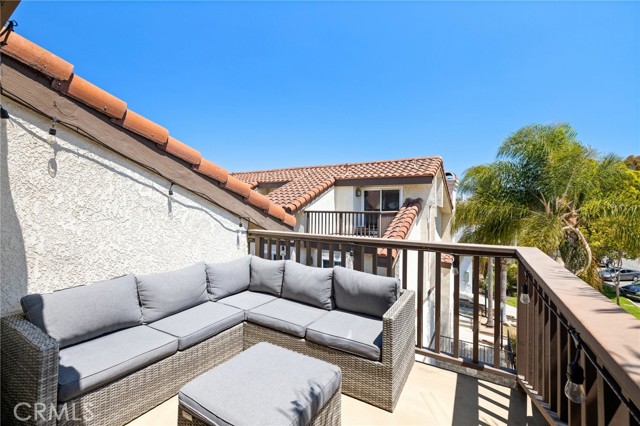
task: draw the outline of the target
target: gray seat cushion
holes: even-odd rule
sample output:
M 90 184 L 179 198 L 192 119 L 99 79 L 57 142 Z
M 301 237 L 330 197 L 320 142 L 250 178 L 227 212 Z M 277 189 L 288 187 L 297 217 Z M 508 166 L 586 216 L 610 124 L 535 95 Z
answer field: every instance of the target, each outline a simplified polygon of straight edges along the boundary
M 46 294 L 31 294 L 21 298 L 21 304 L 26 318 L 60 343 L 61 348 L 92 339 L 105 334 L 141 324 L 142 317 L 139 305 L 135 279 L 132 274 L 121 277 L 84 286 L 70 288 Z
M 243 322 L 245 315 L 243 310 L 214 302 L 207 302 L 150 324 L 149 326 L 155 329 L 169 334 L 178 338 L 178 349 L 183 350 L 203 341 L 223 331 Z
M 364 357 L 373 360 L 379 360 L 381 355 L 383 323 L 381 319 L 338 310 L 333 310 L 307 327 L 306 340 L 328 347 Z
M 282 297 L 288 299 L 297 301 L 328 310 L 332 309 L 332 290 L 333 268 L 320 268 L 307 266 L 288 260 L 285 261 L 284 280 L 282 291 Z
M 384 314 L 397 300 L 400 284 L 398 279 L 390 277 L 384 277 L 340 267 L 334 267 L 334 294 L 336 307 L 339 309 L 382 318 Z
M 329 312 L 325 310 L 285 299 L 276 299 L 251 310 L 247 314 L 247 320 L 251 322 L 301 338 L 305 336 L 307 326 Z
M 216 367 L 185 385 L 179 392 L 179 403 L 207 421 L 217 425 L 306 425 L 326 404 L 331 397 L 340 389 L 341 379 L 341 369 L 337 366 L 263 342 L 250 348 L 228 361 Z
M 115 380 L 169 356 L 177 352 L 178 340 L 174 337 L 146 326 L 138 326 L 126 329 L 60 350 L 58 381 L 58 402 L 64 402 L 105 385 Z
M 200 262 L 191 266 L 173 271 L 136 276 L 137 283 L 144 323 L 150 323 L 161 319 L 194 306 L 208 301 L 205 262 Z
M 245 320 L 246 318 L 246 313 L 250 310 L 276 299 L 275 296 L 259 292 L 245 291 L 240 293 L 227 297 L 215 303 L 219 303 L 229 305 L 245 311 Z
M 251 258 L 251 276 L 249 289 L 252 291 L 261 292 L 274 295 L 279 297 L 282 291 L 283 278 L 284 274 L 284 261 L 281 260 L 277 261 L 267 260 L 254 256 Z
M 250 268 L 251 256 L 245 256 L 227 263 L 207 263 L 206 268 L 207 277 L 209 282 L 208 287 L 211 301 L 216 301 L 228 296 L 248 290 L 250 281 Z

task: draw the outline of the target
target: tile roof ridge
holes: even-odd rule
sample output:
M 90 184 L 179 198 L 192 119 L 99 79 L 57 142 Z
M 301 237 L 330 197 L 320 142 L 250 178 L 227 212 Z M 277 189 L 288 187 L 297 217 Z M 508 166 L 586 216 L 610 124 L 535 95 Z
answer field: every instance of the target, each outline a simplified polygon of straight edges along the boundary
M 40 73 L 52 79 L 51 88 L 69 97 L 90 107 L 108 117 L 112 124 L 142 137 L 154 143 L 157 148 L 188 163 L 193 171 L 206 176 L 217 182 L 221 188 L 241 196 L 246 203 L 291 227 L 295 226 L 296 219 L 266 197 L 253 190 L 250 185 L 235 178 L 225 169 L 203 158 L 198 151 L 171 136 L 166 128 L 129 109 L 127 103 L 94 84 L 74 73 L 74 65 L 6 27 L 1 29 L 6 43 L 0 47 L 0 52 L 9 56 Z
M 342 163 L 319 165 L 301 166 L 272 169 L 230 172 L 230 174 L 234 175 L 256 173 L 265 173 L 287 171 L 291 170 L 312 169 L 346 167 L 358 165 L 390 163 L 420 160 L 438 160 L 443 163 L 443 158 L 439 155 L 432 156 L 428 156 L 404 158 L 397 159 L 377 160 L 346 163 Z
M 410 231 L 414 224 L 423 206 L 424 202 L 422 198 L 407 198 L 398 212 L 393 218 L 381 238 L 388 239 L 405 240 L 409 235 Z M 377 249 L 378 256 L 385 257 L 388 255 L 387 250 L 388 249 L 381 248 Z M 391 255 L 395 260 L 397 254 L 397 250 L 393 249 Z

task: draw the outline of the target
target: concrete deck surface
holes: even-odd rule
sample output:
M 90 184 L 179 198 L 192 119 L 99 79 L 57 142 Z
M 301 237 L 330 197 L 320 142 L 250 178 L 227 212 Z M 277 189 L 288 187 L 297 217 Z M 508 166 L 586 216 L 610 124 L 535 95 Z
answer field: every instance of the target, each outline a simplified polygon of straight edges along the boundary
M 440 425 L 463 426 L 511 425 L 515 426 L 534 425 L 543 425 L 544 422 L 524 393 L 517 389 L 512 389 L 428 365 L 417 361 L 413 368 L 394 413 L 390 413 L 345 395 L 342 396 L 342 425 Z M 172 426 L 176 425 L 178 400 L 176 396 L 128 424 L 132 426 Z

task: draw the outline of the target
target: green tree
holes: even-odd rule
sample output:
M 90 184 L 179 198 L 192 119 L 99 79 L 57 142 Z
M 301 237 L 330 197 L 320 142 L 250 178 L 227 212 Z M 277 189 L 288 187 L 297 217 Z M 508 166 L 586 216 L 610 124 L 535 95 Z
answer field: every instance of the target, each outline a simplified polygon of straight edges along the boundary
M 619 188 L 617 192 L 604 197 L 604 201 L 598 204 L 592 204 L 586 208 L 586 214 L 593 218 L 585 232 L 590 243 L 596 259 L 607 257 L 611 259 L 614 267 L 621 267 L 623 258 L 640 258 L 640 207 L 634 201 L 640 200 L 640 172 L 630 170 L 621 176 L 621 180 L 618 182 Z M 616 302 L 620 305 L 619 296 L 620 281 L 618 276 L 615 282 Z
M 629 155 L 624 161 L 628 168 L 635 171 L 640 171 L 640 155 Z
M 611 195 L 620 193 L 620 185 L 627 182 L 628 169 L 621 160 L 613 156 L 599 157 L 597 153 L 577 140 L 575 131 L 567 124 L 526 126 L 509 136 L 499 148 L 496 162 L 473 167 L 466 171 L 459 188 L 467 198 L 458 204 L 453 225 L 455 230 L 462 230 L 462 241 L 489 244 L 514 244 L 537 247 L 592 285 L 599 286 L 600 282 L 593 253 L 584 231 L 594 221 L 629 217 L 635 206 L 640 205 L 639 198 L 625 199 Z M 506 282 L 501 284 L 501 291 L 506 293 Z

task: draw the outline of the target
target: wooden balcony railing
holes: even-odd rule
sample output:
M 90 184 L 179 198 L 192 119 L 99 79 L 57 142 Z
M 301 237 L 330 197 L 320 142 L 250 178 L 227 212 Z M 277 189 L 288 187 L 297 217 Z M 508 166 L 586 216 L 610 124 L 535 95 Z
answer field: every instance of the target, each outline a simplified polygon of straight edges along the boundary
M 336 262 L 358 270 L 399 277 L 404 288 L 413 288 L 417 293 L 416 315 L 417 319 L 416 353 L 433 358 L 441 365 L 461 371 L 477 370 L 484 375 L 517 382 L 530 397 L 550 424 L 591 425 L 640 425 L 640 321 L 628 314 L 536 248 L 390 240 L 386 239 L 250 230 L 248 236 L 252 254 L 265 258 L 272 258 L 274 253 L 307 265 L 332 267 Z M 504 258 L 518 265 L 518 297 L 526 286 L 531 300 L 529 304 L 518 303 L 516 328 L 512 331 L 516 341 L 511 347 L 504 335 L 499 291 L 495 292 L 494 326 L 492 330 L 493 350 L 481 341 L 481 329 L 487 330 L 480 315 L 481 258 L 495 258 L 495 277 L 500 276 Z M 452 279 L 442 263 L 441 253 L 453 253 L 456 267 L 464 260 L 471 259 L 472 306 L 470 328 L 461 327 L 460 274 L 454 274 Z M 579 404 L 569 401 L 564 392 L 567 376 L 567 365 L 577 357 L 584 372 L 585 401 Z M 461 336 L 462 332 L 473 337 L 467 344 Z
M 305 232 L 313 234 L 355 236 L 378 237 L 382 236 L 397 213 L 398 212 L 376 212 L 354 211 L 305 211 L 306 225 Z

